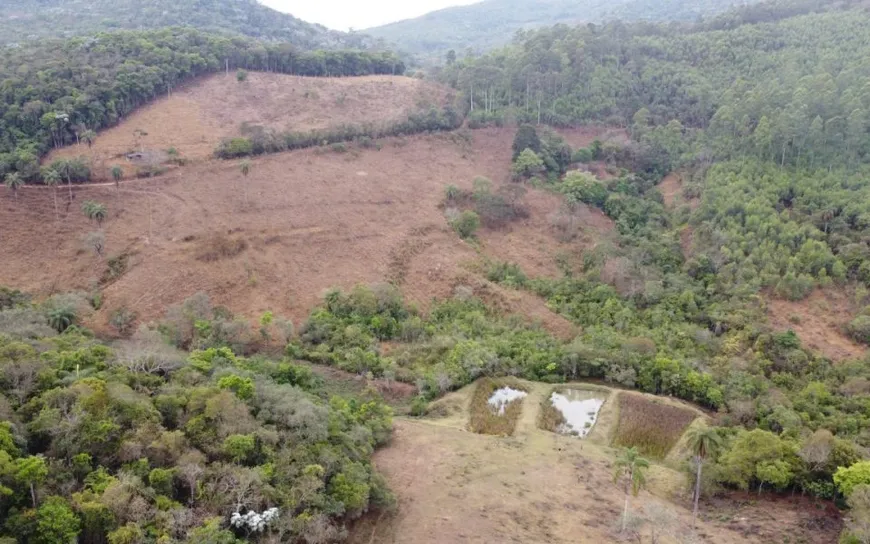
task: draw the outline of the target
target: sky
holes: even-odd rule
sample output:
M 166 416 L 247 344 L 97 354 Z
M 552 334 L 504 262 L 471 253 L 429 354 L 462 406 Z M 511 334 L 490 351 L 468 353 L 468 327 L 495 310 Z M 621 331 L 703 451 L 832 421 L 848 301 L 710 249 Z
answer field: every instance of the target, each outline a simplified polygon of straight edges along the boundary
M 360 30 L 422 15 L 428 12 L 452 6 L 471 4 L 481 0 L 309 0 L 258 0 L 263 4 L 309 22 L 316 23 L 338 30 L 346 31 L 350 28 Z

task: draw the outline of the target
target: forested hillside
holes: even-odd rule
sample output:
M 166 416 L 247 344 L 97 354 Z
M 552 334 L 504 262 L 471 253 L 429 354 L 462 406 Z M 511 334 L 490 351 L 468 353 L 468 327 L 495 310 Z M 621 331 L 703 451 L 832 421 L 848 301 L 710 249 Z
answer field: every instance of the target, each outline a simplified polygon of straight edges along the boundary
M 236 356 L 225 341 L 231 338 L 238 353 L 254 336 L 200 294 L 168 312 L 159 330 L 140 330 L 131 340 L 110 348 L 76 325 L 88 303 L 76 295 L 57 296 L 37 307 L 20 293 L 0 288 L 0 522 L 3 542 L 65 543 L 241 543 L 236 534 L 252 539 L 267 531 L 283 541 L 332 542 L 344 535 L 343 523 L 373 508 L 390 505 L 392 496 L 369 463 L 373 448 L 389 438 L 391 409 L 378 400 L 330 397 L 322 381 L 307 366 Z
M 575 24 L 617 19 L 628 21 L 646 20 L 655 21 L 693 21 L 700 17 L 715 15 L 743 2 L 735 0 L 702 0 L 680 1 L 620 0 L 616 1 L 596 0 L 486 0 L 475 4 L 444 9 L 416 18 L 365 30 L 367 34 L 382 38 L 397 45 L 400 49 L 430 60 L 443 60 L 443 55 L 450 49 L 461 55 L 468 50 L 479 53 L 508 43 L 517 31 L 558 24 Z
M 301 52 L 286 44 L 274 44 L 241 37 L 231 37 L 175 27 L 168 29 L 148 31 L 122 31 L 99 34 L 93 38 L 42 41 L 25 47 L 6 48 L 0 60 L 0 77 L 4 78 L 0 91 L 0 175 L 15 171 L 24 181 L 39 178 L 39 158 L 51 148 L 93 138 L 96 130 L 112 125 L 132 110 L 158 96 L 170 93 L 174 87 L 193 77 L 221 70 L 251 69 L 309 76 L 331 76 L 403 73 L 405 65 L 391 53 L 351 51 L 327 51 Z M 88 178 L 80 172 L 75 178 Z
M 5 0 L 0 6 L 0 45 L 31 41 L 38 38 L 55 37 L 67 37 L 123 29 L 151 29 L 172 26 L 184 26 L 212 32 L 228 32 L 270 41 L 280 41 L 302 49 L 364 48 L 374 44 L 373 40 L 365 36 L 332 31 L 324 27 L 309 23 L 267 7 L 254 0 L 150 0 L 146 2 L 135 0 Z

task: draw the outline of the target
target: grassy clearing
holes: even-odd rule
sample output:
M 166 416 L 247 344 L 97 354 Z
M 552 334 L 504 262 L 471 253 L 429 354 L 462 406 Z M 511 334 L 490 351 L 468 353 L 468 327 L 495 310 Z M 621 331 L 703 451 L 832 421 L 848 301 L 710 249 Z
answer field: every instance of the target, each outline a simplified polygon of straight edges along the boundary
M 493 379 L 485 378 L 479 381 L 471 400 L 470 409 L 470 421 L 469 426 L 471 431 L 482 434 L 509 436 L 513 434 L 518 420 L 522 412 L 523 399 L 519 399 L 509 403 L 506 407 L 504 413 L 500 415 L 489 405 L 488 401 L 495 391 L 501 388 L 506 387 L 528 392 L 528 388 L 522 385 L 518 380 L 510 378 Z
M 593 386 L 584 387 L 576 386 L 572 387 L 556 386 L 542 400 L 537 423 L 539 428 L 552 432 L 562 434 L 559 427 L 568 423 L 561 411 L 554 406 L 551 400 L 553 393 L 568 396 L 575 396 L 579 393 L 591 399 L 593 398 L 602 399 L 606 402 L 610 394 L 609 390 Z M 602 406 L 601 411 L 605 408 Z
M 614 446 L 638 448 L 644 455 L 659 459 L 663 459 L 678 441 L 687 428 L 698 415 L 692 410 L 670 405 L 641 396 L 623 392 L 619 394 L 619 418 L 612 442 Z

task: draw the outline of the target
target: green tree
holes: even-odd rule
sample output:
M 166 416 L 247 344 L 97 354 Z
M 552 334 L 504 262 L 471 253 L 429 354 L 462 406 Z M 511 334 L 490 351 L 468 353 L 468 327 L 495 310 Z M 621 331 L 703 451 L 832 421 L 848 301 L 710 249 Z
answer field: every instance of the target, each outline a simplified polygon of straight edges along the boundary
M 702 469 L 704 463 L 708 457 L 717 455 L 722 447 L 722 439 L 716 429 L 703 424 L 694 426 L 689 429 L 687 433 L 687 441 L 689 449 L 693 456 L 697 468 L 693 502 L 693 526 L 697 518 L 699 501 L 701 492 Z
M 22 178 L 19 173 L 15 172 L 11 172 L 6 174 L 4 183 L 7 188 L 11 190 L 17 201 L 18 198 L 18 192 L 24 183 Z
M 75 541 L 81 529 L 81 522 L 64 498 L 56 496 L 48 497 L 37 513 L 37 543 L 42 544 L 69 544 Z
M 842 467 L 838 468 L 833 477 L 834 482 L 844 497 L 849 497 L 857 486 L 864 485 L 870 485 L 870 461 L 862 461 L 847 467 Z
M 629 502 L 632 495 L 637 496 L 640 490 L 646 487 L 646 471 L 650 466 L 649 461 L 641 456 L 636 448 L 625 448 L 617 458 L 614 470 L 614 481 L 615 483 L 622 479 L 625 481 L 625 498 L 621 529 L 624 533 L 627 527 L 629 512 Z
M 529 149 L 535 153 L 540 155 L 542 148 L 542 143 L 534 126 L 529 124 L 524 124 L 519 127 L 512 145 L 513 154 L 512 161 L 515 161 L 523 151 Z
M 741 431 L 732 442 L 730 448 L 719 457 L 719 464 L 722 470 L 724 480 L 744 489 L 748 488 L 751 482 L 756 481 L 763 482 L 758 474 L 771 475 L 774 468 L 788 474 L 792 474 L 799 461 L 797 454 L 797 445 L 793 442 L 786 440 L 771 432 L 759 429 L 755 429 L 751 431 Z M 776 465 L 776 461 L 784 463 L 789 468 L 786 472 L 784 465 Z M 760 465 L 765 467 L 759 471 Z
M 256 442 L 254 436 L 250 435 L 231 435 L 224 440 L 222 447 L 223 453 L 235 463 L 242 463 L 249 459 L 256 449 Z
M 541 174 L 545 171 L 544 163 L 540 156 L 532 150 L 527 148 L 515 159 L 512 168 L 513 177 L 517 180 L 532 177 Z
M 90 150 L 91 146 L 92 148 L 93 143 L 96 139 L 97 135 L 95 131 L 89 129 L 85 131 L 81 134 L 81 140 L 85 142 Z
M 48 475 L 48 468 L 44 457 L 40 456 L 31 456 L 22 458 L 16 460 L 15 474 L 16 480 L 29 487 L 33 506 L 35 509 L 38 505 L 36 488 L 43 483 Z
M 119 184 L 123 177 L 123 171 L 122 167 L 118 165 L 114 165 L 110 171 L 112 178 L 115 182 L 116 188 L 119 188 Z
M 473 238 L 477 230 L 480 226 L 480 218 L 477 213 L 467 210 L 462 212 L 459 216 L 451 221 L 452 228 L 458 233 L 461 238 L 466 239 Z

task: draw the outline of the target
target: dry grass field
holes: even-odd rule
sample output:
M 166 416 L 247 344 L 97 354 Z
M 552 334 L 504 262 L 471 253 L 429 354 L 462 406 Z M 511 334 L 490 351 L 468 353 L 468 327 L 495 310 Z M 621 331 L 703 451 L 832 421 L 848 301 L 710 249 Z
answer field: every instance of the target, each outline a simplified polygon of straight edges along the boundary
M 846 289 L 833 287 L 825 289 L 816 289 L 807 299 L 800 301 L 789 301 L 770 296 L 766 298 L 768 319 L 771 325 L 777 331 L 793 330 L 798 334 L 805 346 L 817 351 L 834 361 L 859 358 L 866 354 L 868 348 L 857 343 L 844 333 L 844 327 L 860 310 L 860 306 L 854 302 L 854 298 Z
M 479 435 L 467 430 L 468 410 L 477 384 L 472 384 L 435 402 L 426 419 L 398 419 L 390 445 L 376 453 L 376 464 L 398 496 L 398 509 L 392 514 L 364 519 L 352 532 L 351 544 L 414 544 L 495 543 L 563 544 L 623 541 L 613 532 L 625 497 L 612 480 L 613 449 L 608 443 L 616 418 L 616 402 L 606 401 L 594 431 L 585 439 L 561 435 L 538 428 L 539 408 L 553 390 L 552 385 L 519 381 L 528 391 L 513 437 Z M 752 501 L 742 495 L 718 500 L 703 507 L 697 530 L 691 530 L 691 503 L 683 474 L 656 462 L 649 472 L 649 489 L 632 501 L 635 532 L 625 542 L 649 542 L 654 526 L 660 543 L 708 543 L 731 544 L 793 542 L 796 534 L 809 544 L 834 543 L 840 524 L 832 513 L 800 499 Z M 610 391 L 611 398 L 623 393 Z
M 173 147 L 185 158 L 195 160 L 209 158 L 222 138 L 240 135 L 242 124 L 257 125 L 278 131 L 305 131 L 345 124 L 394 121 L 430 105 L 445 105 L 450 93 L 444 88 L 422 80 L 397 76 L 371 76 L 347 78 L 312 78 L 270 73 L 250 73 L 246 81 L 238 82 L 233 73 L 206 76 L 177 89 L 172 94 L 137 110 L 116 126 L 100 133 L 90 149 L 84 145 L 68 147 L 51 153 L 47 161 L 57 157 L 84 156 L 94 161 L 96 176 L 105 178 L 112 164 L 128 166 L 123 156 L 130 151 L 163 152 Z
M 524 198 L 531 216 L 499 230 L 481 230 L 479 247 L 465 243 L 449 227 L 440 207 L 446 184 L 469 188 L 476 175 L 489 177 L 496 187 L 508 183 L 512 130 L 503 128 L 385 140 L 380 150 L 352 148 L 344 154 L 317 148 L 254 158 L 249 176 L 242 176 L 237 161 L 196 161 L 156 178 L 126 181 L 117 189 L 112 183 L 74 187 L 74 201 L 68 203 L 66 187 L 57 190 L 61 213 L 55 218 L 52 189 L 27 186 L 16 201 L 4 188 L 0 194 L 0 230 L 5 258 L 0 261 L 1 282 L 43 296 L 65 289 L 92 290 L 105 273 L 107 257 L 128 254 L 129 269 L 103 288 L 105 305 L 90 324 L 105 331 L 106 315 L 124 305 L 145 321 L 159 317 L 167 307 L 201 290 L 236 313 L 255 318 L 267 309 L 300 323 L 331 287 L 349 288 L 359 283 L 394 281 L 409 299 L 425 309 L 432 298 L 450 296 L 458 285 L 467 285 L 495 307 L 539 321 L 560 337 L 571 337 L 577 329 L 530 293 L 507 289 L 486 281 L 476 264 L 484 258 L 511 260 L 533 275 L 557 275 L 556 257 L 568 255 L 577 260 L 586 246 L 612 229 L 612 223 L 598 210 L 585 210 L 589 220 L 580 225 L 585 241 L 561 242 L 548 218 L 562 207 L 560 199 L 541 190 L 530 189 Z M 79 211 L 85 199 L 106 203 L 110 214 L 102 226 L 106 236 L 106 256 L 96 256 L 85 247 L 84 236 L 97 229 Z

